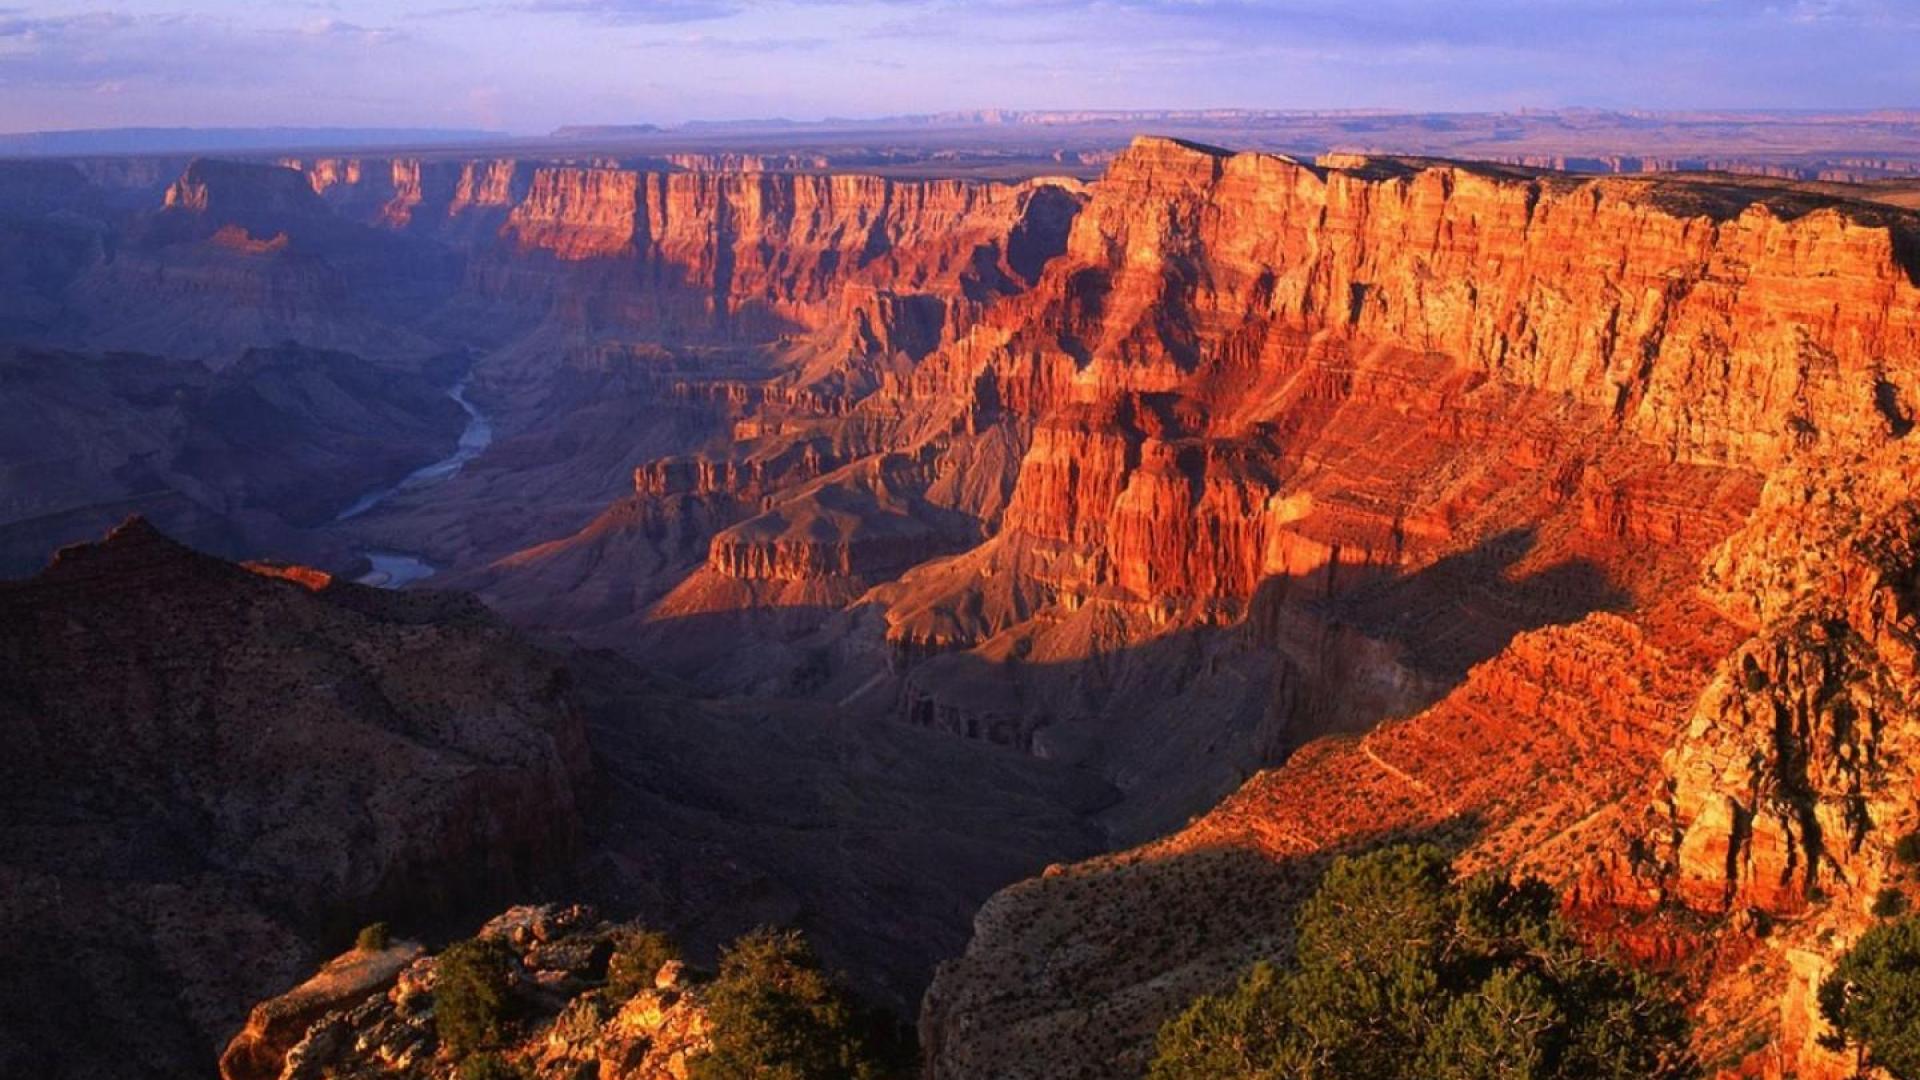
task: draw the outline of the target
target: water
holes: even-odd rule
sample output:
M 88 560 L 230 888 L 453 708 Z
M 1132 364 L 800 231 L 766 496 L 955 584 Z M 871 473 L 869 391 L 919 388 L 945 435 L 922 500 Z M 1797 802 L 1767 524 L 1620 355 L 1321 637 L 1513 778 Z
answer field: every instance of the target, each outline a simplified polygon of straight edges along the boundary
M 390 589 L 400 589 L 411 583 L 428 577 L 435 573 L 435 568 L 416 556 L 407 553 L 377 550 L 368 550 L 363 553 L 374 569 L 355 580 L 360 584 Z
M 489 446 L 493 434 L 490 422 L 465 396 L 467 380 L 463 378 L 449 390 L 449 395 L 467 414 L 469 419 L 459 438 L 454 451 L 450 456 L 417 469 L 395 484 L 366 494 L 336 516 L 335 522 L 346 521 L 364 514 L 399 492 L 415 490 L 441 482 L 455 475 L 470 461 L 476 458 Z
M 463 378 L 449 390 L 449 396 L 467 413 L 468 420 L 451 455 L 415 470 L 395 484 L 365 494 L 336 516 L 335 522 L 344 522 L 369 512 L 397 493 L 418 490 L 440 483 L 458 474 L 465 465 L 476 458 L 490 445 L 493 435 L 491 423 L 466 397 L 467 379 Z M 437 570 L 416 553 L 369 549 L 361 552 L 374 568 L 357 579 L 356 583 L 397 590 L 433 575 Z

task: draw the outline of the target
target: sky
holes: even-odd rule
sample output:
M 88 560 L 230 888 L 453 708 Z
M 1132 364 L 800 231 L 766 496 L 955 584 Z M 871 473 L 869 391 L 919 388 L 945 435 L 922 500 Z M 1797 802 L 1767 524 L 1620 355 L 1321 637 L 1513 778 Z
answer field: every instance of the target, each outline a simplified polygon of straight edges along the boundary
M 1374 108 L 1445 111 L 1584 106 L 1644 109 L 1920 107 L 1920 0 L 423 0 L 149 0 L 58 2 L 0 1 L 0 131 L 137 126 L 312 126 L 459 127 L 539 134 L 563 124 L 676 123 L 694 119 L 865 117 L 971 109 Z

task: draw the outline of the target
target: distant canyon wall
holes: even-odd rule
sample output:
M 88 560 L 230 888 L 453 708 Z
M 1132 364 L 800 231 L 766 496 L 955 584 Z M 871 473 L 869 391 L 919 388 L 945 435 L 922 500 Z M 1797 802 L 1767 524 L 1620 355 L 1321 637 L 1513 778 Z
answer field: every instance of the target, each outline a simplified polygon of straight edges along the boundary
M 973 320 L 989 301 L 1025 286 L 1059 246 L 1078 204 L 1078 184 L 1069 180 L 993 183 L 953 180 L 901 180 L 865 175 L 762 171 L 721 166 L 657 171 L 610 163 L 552 164 L 508 159 L 456 161 L 318 159 L 289 162 L 324 201 L 351 220 L 446 240 L 479 254 L 469 280 L 481 292 L 510 299 L 530 294 L 665 335 L 711 333 L 755 337 L 818 329 L 834 318 L 863 318 L 871 324 L 893 324 L 912 296 L 934 300 L 920 339 L 903 342 L 917 353 Z M 528 271 L 527 259 L 556 263 Z

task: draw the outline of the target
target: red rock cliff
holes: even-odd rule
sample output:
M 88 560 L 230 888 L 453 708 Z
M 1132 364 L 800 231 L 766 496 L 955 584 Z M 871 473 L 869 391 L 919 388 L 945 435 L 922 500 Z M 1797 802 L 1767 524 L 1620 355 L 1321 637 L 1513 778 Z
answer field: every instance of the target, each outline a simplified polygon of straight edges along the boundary
M 1534 866 L 1577 888 L 1584 913 L 1704 972 L 1753 951 L 1733 929 L 1660 937 L 1669 906 L 1820 917 L 1757 954 L 1791 979 L 1709 976 L 1701 1040 L 1710 1057 L 1765 1034 L 1773 1067 L 1819 1069 L 1808 988 L 1823 954 L 1811 926 L 1853 932 L 1893 836 L 1916 816 L 1911 783 L 1885 771 L 1920 724 L 1908 708 L 1913 600 L 1910 433 L 1920 381 L 1920 290 L 1910 214 L 1709 182 L 1573 178 L 1437 162 L 1351 159 L 1330 168 L 1146 139 L 1115 161 L 1034 290 L 1001 303 L 901 389 L 909 408 L 1030 431 L 998 535 L 958 561 L 913 571 L 881 593 L 894 639 L 974 648 L 911 669 L 909 711 L 958 730 L 1003 730 L 1011 707 L 1018 742 L 1049 745 L 1046 724 L 1083 704 L 1096 670 L 1156 725 L 1138 737 L 1112 712 L 1104 751 L 1149 776 L 1205 711 L 1161 709 L 1111 637 L 1069 695 L 1048 689 L 1042 666 L 1084 652 L 1106 624 L 1135 649 L 1175 628 L 1224 620 L 1283 657 L 1267 708 L 1297 735 L 1402 716 L 1359 740 L 1317 741 L 1170 840 L 1009 889 L 982 911 L 970 953 L 941 975 L 928 999 L 922 1033 L 937 1075 L 1124 1075 L 1170 1010 L 1284 940 L 1284 908 L 1326 852 L 1390 829 L 1461 830 L 1468 865 Z M 1192 645 L 1204 670 L 1246 677 L 1246 654 Z M 981 692 L 983 666 L 1015 680 L 1012 697 Z M 1261 912 L 1223 911 L 1225 893 L 1270 897 Z M 1179 942 L 1173 967 L 1135 962 Z

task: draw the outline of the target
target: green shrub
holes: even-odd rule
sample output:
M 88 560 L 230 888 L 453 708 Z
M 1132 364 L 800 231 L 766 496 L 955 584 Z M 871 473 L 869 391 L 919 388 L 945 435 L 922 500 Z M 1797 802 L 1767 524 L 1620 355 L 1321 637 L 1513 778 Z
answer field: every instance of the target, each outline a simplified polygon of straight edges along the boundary
M 740 1080 L 764 1077 L 785 1080 L 839 1080 L 878 1077 L 881 1067 L 857 1011 L 840 987 L 825 972 L 799 932 L 761 929 L 739 938 L 722 955 L 719 974 L 707 993 L 712 1049 L 690 1063 L 693 1080 Z
M 456 1072 L 456 1080 L 526 1080 L 527 1074 L 519 1066 L 497 1053 L 481 1051 L 462 1060 Z
M 1920 866 L 1920 832 L 1914 832 L 1901 836 L 1895 843 L 1893 853 L 1896 861 L 1905 866 Z
M 1287 969 L 1259 963 L 1230 991 L 1201 998 L 1161 1028 L 1149 1074 L 1152 1080 L 1331 1080 L 1358 1077 L 1419 1077 L 1437 1080 L 1620 1078 L 1670 1080 L 1693 1075 L 1684 1010 L 1673 995 L 1647 977 L 1585 953 L 1559 920 L 1554 890 L 1537 881 L 1454 880 L 1446 856 L 1433 847 L 1395 846 L 1360 857 L 1338 859 L 1299 914 L 1295 961 Z
M 1819 1004 L 1823 1016 L 1836 1032 L 1823 1041 L 1836 1050 L 1851 1046 L 1864 1050 L 1866 1063 L 1886 1070 L 1898 1080 L 1920 1080 L 1920 915 L 1874 926 L 1845 954 L 1819 988 Z
M 1885 887 L 1877 893 L 1871 907 L 1871 914 L 1879 918 L 1892 918 L 1904 914 L 1907 908 L 1907 898 L 1901 890 L 1891 887 Z
M 356 936 L 355 945 L 357 950 L 365 952 L 383 951 L 390 946 L 390 928 L 386 922 L 376 922 L 363 927 Z
M 454 944 L 440 956 L 435 972 L 434 1005 L 436 1026 L 440 1040 L 458 1053 L 467 1053 L 501 1041 L 509 1014 L 509 978 L 515 958 L 510 948 L 497 939 L 475 939 Z
M 620 931 L 614 938 L 614 950 L 608 963 L 606 987 L 609 997 L 623 1002 L 641 991 L 653 987 L 658 973 L 663 966 L 680 958 L 679 949 L 668 936 L 658 931 L 637 928 Z

